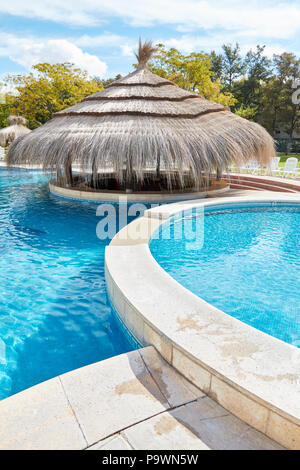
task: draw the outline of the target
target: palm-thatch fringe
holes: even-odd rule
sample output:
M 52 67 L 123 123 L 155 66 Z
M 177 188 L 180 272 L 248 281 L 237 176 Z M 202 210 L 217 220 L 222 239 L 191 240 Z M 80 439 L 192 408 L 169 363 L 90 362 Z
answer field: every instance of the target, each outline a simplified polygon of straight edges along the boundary
M 7 147 L 9 143 L 18 138 L 22 137 L 31 132 L 26 126 L 25 128 L 26 120 L 23 116 L 14 116 L 12 115 L 8 117 L 8 121 L 11 125 L 7 127 L 0 130 L 0 145 L 3 147 Z
M 55 114 L 51 120 L 24 138 L 16 141 L 11 145 L 8 155 L 8 163 L 42 164 L 44 168 L 56 169 L 64 177 L 66 182 L 72 183 L 71 164 L 76 164 L 80 166 L 82 174 L 92 173 L 92 181 L 113 176 L 118 181 L 128 187 L 133 185 L 137 182 L 141 183 L 153 175 L 156 179 L 163 174 L 169 188 L 178 185 L 182 187 L 191 186 L 198 187 L 206 182 L 211 173 L 218 169 L 219 173 L 233 163 L 240 165 L 251 159 L 255 159 L 261 164 L 267 164 L 274 153 L 273 139 L 260 125 L 246 120 L 234 114 L 227 108 L 219 104 L 208 101 L 198 95 L 181 89 L 171 82 L 151 73 L 145 66 L 151 55 L 151 44 L 147 43 L 144 47 L 140 44 L 138 56 L 139 65 L 136 71 L 110 85 L 103 91 L 86 98 L 78 104 Z

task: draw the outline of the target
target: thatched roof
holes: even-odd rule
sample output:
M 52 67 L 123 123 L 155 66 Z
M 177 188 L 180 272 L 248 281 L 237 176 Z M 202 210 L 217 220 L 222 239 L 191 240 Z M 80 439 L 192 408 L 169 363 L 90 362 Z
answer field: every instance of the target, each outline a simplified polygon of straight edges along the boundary
M 7 120 L 11 125 L 0 130 L 0 145 L 3 147 L 7 147 L 9 143 L 18 138 L 18 137 L 22 137 L 32 131 L 25 126 L 27 120 L 21 116 L 9 116 Z
M 197 94 L 182 89 L 173 83 L 150 72 L 147 68 L 147 63 L 153 51 L 152 45 L 146 42 L 146 46 L 141 45 L 137 57 L 139 61 L 138 68 L 132 73 L 112 83 L 102 91 L 83 99 L 80 103 L 55 114 L 52 119 L 24 138 L 12 144 L 8 154 L 8 163 L 40 163 L 47 167 L 62 169 L 74 162 L 79 163 L 84 171 L 91 171 L 95 174 L 99 171 L 111 169 L 120 182 L 126 177 L 141 181 L 149 168 L 159 168 L 166 171 L 171 185 L 173 177 L 181 178 L 181 170 L 188 170 L 191 177 L 196 183 L 204 175 L 217 168 L 225 168 L 232 163 L 239 164 L 253 158 L 262 163 L 267 163 L 274 154 L 274 147 L 272 138 L 260 125 L 246 120 L 230 112 L 228 108 L 216 103 L 208 101 Z

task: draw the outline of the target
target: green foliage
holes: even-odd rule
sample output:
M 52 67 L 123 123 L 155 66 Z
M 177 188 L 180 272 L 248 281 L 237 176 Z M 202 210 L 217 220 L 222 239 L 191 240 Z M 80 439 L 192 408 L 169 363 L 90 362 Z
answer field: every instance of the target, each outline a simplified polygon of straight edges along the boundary
M 157 44 L 157 51 L 154 55 L 152 61 L 149 65 L 150 70 L 162 77 L 173 81 L 179 86 L 189 91 L 195 92 L 208 99 L 228 106 L 233 105 L 235 101 L 233 97 L 230 93 L 220 93 L 221 84 L 219 80 L 212 81 L 214 73 L 211 69 L 211 59 L 209 54 L 201 53 L 192 53 L 188 55 L 184 55 L 174 48 L 167 50 L 163 44 Z
M 210 54 L 211 71 L 213 72 L 212 79 L 213 81 L 218 80 L 222 81 L 223 71 L 223 58 L 222 54 L 218 54 L 214 51 L 213 50 Z
M 239 115 L 241 117 L 249 120 L 254 121 L 255 117 L 257 113 L 257 108 L 255 107 L 248 106 L 246 107 L 242 104 L 239 108 L 235 110 L 235 114 Z
M 292 95 L 294 90 L 293 86 L 295 79 L 300 76 L 300 60 L 293 54 L 287 52 L 282 54 L 273 56 L 273 61 L 274 73 L 272 77 L 263 84 L 261 121 L 274 136 L 281 130 L 286 132 L 291 138 L 294 131 L 300 132 L 300 105 L 292 102 Z
M 265 55 L 265 46 L 257 45 L 254 50 L 250 50 L 242 57 L 239 44 L 224 44 L 220 54 L 213 51 L 209 54 L 202 52 L 193 52 L 185 55 L 175 48 L 168 49 L 162 44 L 157 44 L 157 50 L 149 66 L 150 70 L 162 77 L 172 80 L 179 86 L 189 91 L 195 92 L 208 99 L 230 107 L 238 116 L 261 123 L 275 138 L 282 130 L 291 139 L 294 132 L 300 132 L 300 105 L 292 101 L 295 79 L 300 78 L 300 59 L 293 54 L 285 52 L 281 54 L 274 55 L 272 60 Z M 77 103 L 86 96 L 97 92 L 115 80 L 121 79 L 121 75 L 102 81 L 97 77 L 90 79 L 87 74 L 69 63 L 51 65 L 44 62 L 33 67 L 33 72 L 27 75 L 9 76 L 6 82 L 17 89 L 16 96 L 6 94 L 5 99 L 0 100 L 0 127 L 6 126 L 8 114 L 19 114 L 27 118 L 30 127 L 34 128 L 46 122 L 56 112 Z
M 104 87 L 105 87 L 112 83 L 113 82 L 122 78 L 122 76 L 123 75 L 119 74 L 114 77 L 116 78 L 109 78 L 105 80 L 102 80 L 101 82 L 103 86 Z M 99 79 L 96 77 L 93 79 L 100 82 L 100 79 Z
M 8 77 L 7 82 L 15 86 L 17 92 L 16 96 L 8 96 L 7 99 L 11 114 L 16 114 L 24 116 L 28 120 L 29 128 L 35 128 L 49 120 L 52 114 L 81 101 L 84 97 L 97 92 L 104 88 L 102 83 L 88 78 L 87 72 L 81 70 L 70 63 L 54 64 L 43 63 L 33 66 L 33 72 L 27 75 L 17 75 Z
M 300 132 L 300 105 L 292 102 L 293 86 L 294 80 L 300 77 L 300 61 L 294 54 L 288 53 L 273 56 L 272 60 L 265 55 L 265 46 L 257 45 L 254 50 L 249 50 L 243 59 L 239 45 L 224 44 L 220 54 L 213 51 L 209 54 L 194 52 L 188 55 L 183 54 L 175 48 L 166 49 L 163 44 L 158 44 L 158 49 L 150 65 L 152 71 L 163 77 L 173 81 L 183 88 L 198 93 L 206 98 L 229 106 L 238 116 L 261 123 L 274 137 L 280 131 L 284 131 L 291 137 L 294 131 Z
M 230 44 L 223 44 L 223 69 L 221 77 L 222 81 L 223 81 L 224 89 L 231 92 L 234 80 L 235 80 L 242 75 L 245 69 L 245 64 L 244 66 L 243 60 L 240 54 L 240 47 L 237 42 L 234 47 Z
M 7 126 L 9 124 L 8 123 L 7 119 L 10 113 L 10 108 L 6 101 L 7 101 L 6 97 L 6 93 L 2 84 L 0 82 L 0 129 Z
M 243 78 L 232 83 L 231 91 L 237 100 L 236 110 L 241 110 L 241 116 L 246 118 L 249 114 L 249 119 L 256 120 L 261 113 L 263 104 L 262 102 L 263 88 L 263 83 L 267 81 L 271 72 L 270 68 L 271 62 L 264 54 L 265 46 L 257 46 L 255 51 L 250 50 L 246 55 L 244 62 L 243 68 L 245 75 Z M 247 112 L 243 112 L 247 109 Z

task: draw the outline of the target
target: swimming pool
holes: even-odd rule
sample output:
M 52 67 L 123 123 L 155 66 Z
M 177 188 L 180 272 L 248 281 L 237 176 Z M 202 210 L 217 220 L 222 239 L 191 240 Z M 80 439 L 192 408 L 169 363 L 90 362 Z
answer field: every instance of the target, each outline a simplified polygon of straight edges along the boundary
M 96 215 L 97 204 L 62 199 L 51 195 L 48 188 L 49 176 L 37 171 L 0 169 L 0 395 L 1 399 L 48 379 L 73 369 L 134 349 L 138 346 L 125 331 L 113 313 L 107 300 L 104 273 L 104 249 L 110 240 L 100 241 L 96 235 L 96 226 L 100 219 Z
M 193 222 L 192 227 L 204 223 L 204 242 L 202 248 L 186 249 L 186 237 L 174 237 L 174 231 L 179 220 L 174 218 L 160 227 L 158 235 L 154 233 L 150 243 L 150 249 L 157 262 L 177 281 L 192 292 L 228 314 L 266 333 L 293 345 L 300 346 L 300 258 L 299 254 L 300 238 L 300 205 L 277 205 L 265 204 L 264 206 L 226 207 L 212 209 L 208 207 L 204 214 L 190 215 Z M 170 231 L 171 237 L 167 236 Z

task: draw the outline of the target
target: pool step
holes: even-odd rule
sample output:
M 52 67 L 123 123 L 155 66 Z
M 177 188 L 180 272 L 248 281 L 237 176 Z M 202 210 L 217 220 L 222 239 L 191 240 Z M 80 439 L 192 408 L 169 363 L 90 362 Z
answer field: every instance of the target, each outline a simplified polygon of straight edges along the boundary
M 294 184 L 289 182 L 267 179 L 261 177 L 238 175 L 225 175 L 225 180 L 229 183 L 231 188 L 236 189 L 266 190 L 279 192 L 296 193 L 300 192 L 300 185 Z
M 248 186 L 245 184 L 238 184 L 229 182 L 230 184 L 230 188 L 232 189 L 236 189 L 251 190 L 262 191 L 264 190 L 253 186 Z

